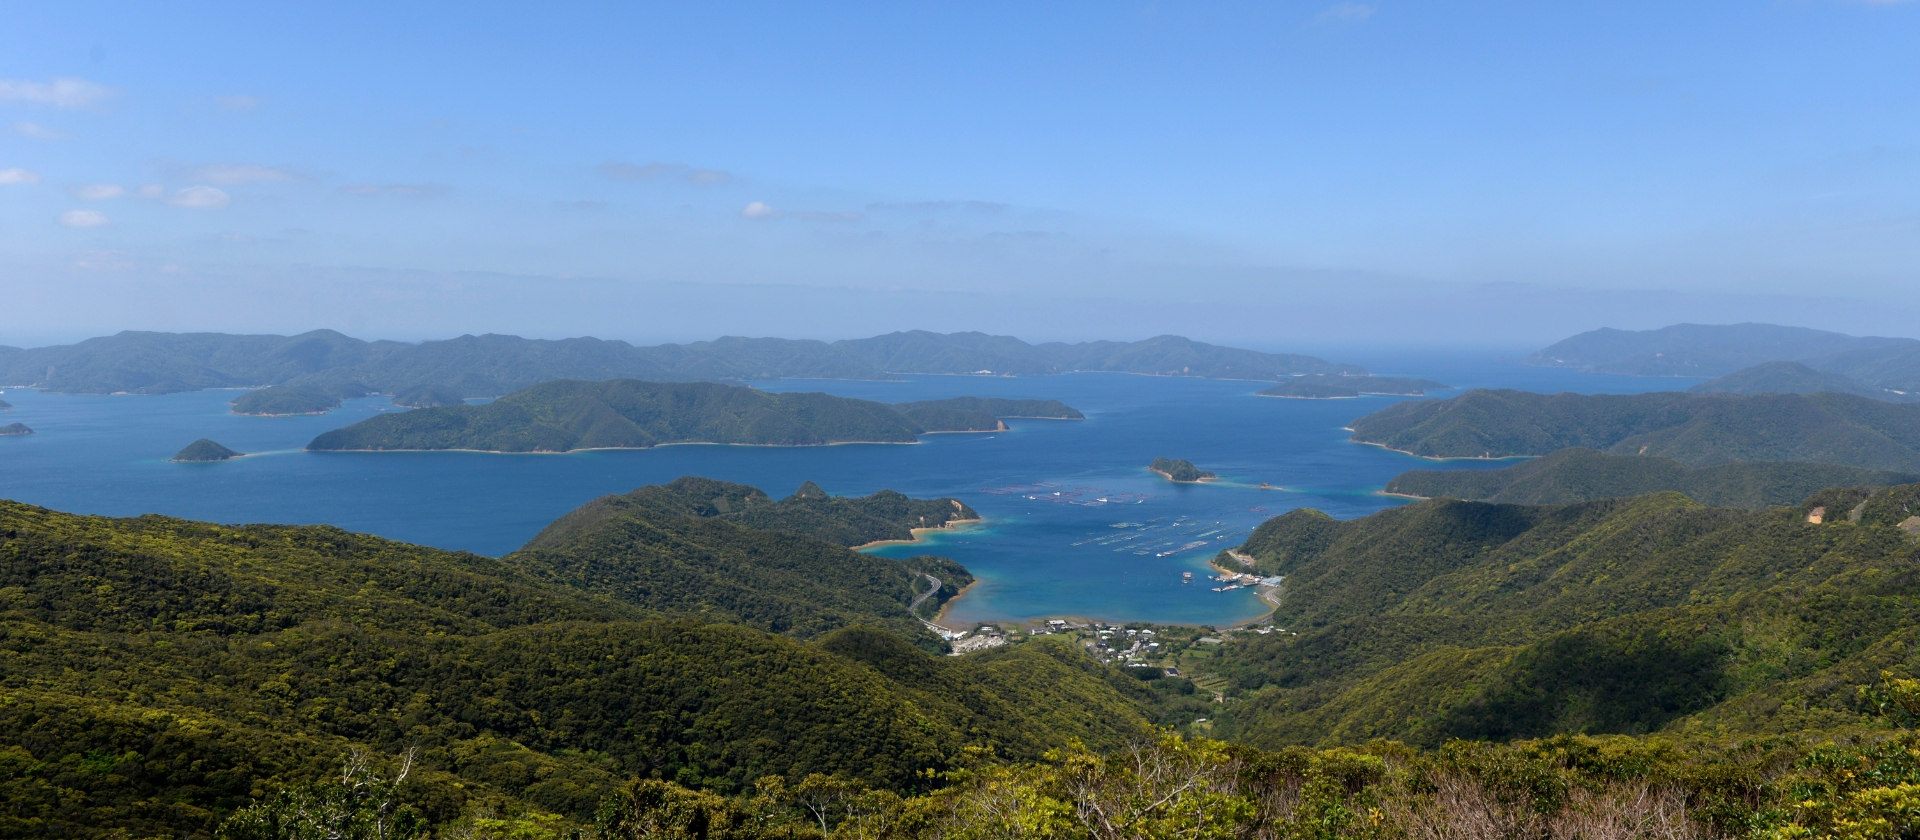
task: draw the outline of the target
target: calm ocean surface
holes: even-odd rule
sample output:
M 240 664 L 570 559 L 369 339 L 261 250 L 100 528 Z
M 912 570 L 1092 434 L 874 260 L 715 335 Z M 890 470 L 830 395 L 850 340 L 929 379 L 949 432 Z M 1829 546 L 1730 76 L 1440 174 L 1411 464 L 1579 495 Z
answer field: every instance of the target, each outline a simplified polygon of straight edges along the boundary
M 918 497 L 955 496 L 982 513 L 982 524 L 877 551 L 892 557 L 937 552 L 965 563 L 981 580 L 949 613 L 954 623 L 1060 616 L 1225 625 L 1263 612 L 1251 591 L 1211 592 L 1205 562 L 1266 518 L 1303 506 L 1346 519 L 1399 504 L 1375 492 L 1400 471 L 1436 464 L 1347 441 L 1344 424 L 1399 399 L 1297 400 L 1255 397 L 1260 383 L 1099 374 L 1020 378 L 913 377 L 903 382 L 785 381 L 755 384 L 768 391 L 814 391 L 891 402 L 965 395 L 1059 399 L 1089 415 L 1086 421 L 1011 420 L 1006 433 L 931 435 L 918 445 L 854 445 L 789 449 L 700 445 L 549 455 L 454 453 L 305 453 L 300 448 L 318 433 L 394 409 L 385 398 L 358 399 L 327 415 L 293 418 L 242 418 L 226 410 L 237 392 L 217 391 L 151 397 L 59 395 L 10 388 L 0 396 L 15 407 L 0 423 L 25 422 L 37 435 L 0 438 L 0 497 L 71 512 L 123 516 L 151 513 L 218 522 L 322 523 L 421 544 L 498 556 L 513 550 L 553 519 L 594 497 L 697 474 L 757 486 L 778 498 L 810 479 L 835 495 L 864 495 L 886 487 Z M 1355 359 L 1380 373 L 1429 377 L 1460 386 L 1619 393 L 1686 388 L 1696 380 L 1611 377 L 1527 368 L 1495 358 Z M 1157 456 L 1188 459 L 1221 475 L 1219 483 L 1174 486 L 1143 467 Z M 217 464 L 175 464 L 166 459 L 201 436 L 258 456 Z M 1483 469 L 1504 464 L 1454 460 L 1446 468 Z

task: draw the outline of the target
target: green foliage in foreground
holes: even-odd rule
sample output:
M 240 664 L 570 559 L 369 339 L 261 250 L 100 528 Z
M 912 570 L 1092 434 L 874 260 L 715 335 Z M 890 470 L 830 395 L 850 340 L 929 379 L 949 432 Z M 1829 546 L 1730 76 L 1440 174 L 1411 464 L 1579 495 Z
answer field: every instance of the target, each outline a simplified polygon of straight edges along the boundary
M 1286 632 L 1235 639 L 1208 665 L 1233 681 L 1239 697 L 1220 717 L 1220 733 L 1261 745 L 1356 743 L 1381 736 L 1431 746 L 1456 738 L 1505 740 L 1568 733 L 1691 733 L 1721 736 L 1844 730 L 1863 723 L 1865 713 L 1845 686 L 1868 682 L 1877 671 L 1920 665 L 1920 543 L 1900 525 L 1920 506 L 1920 485 L 1819 494 L 1801 507 L 1751 511 L 1705 508 L 1674 493 L 1557 506 L 1523 506 L 1436 499 L 1342 523 L 1310 509 L 1294 511 L 1263 524 L 1242 548 L 1262 574 L 1286 576 L 1274 622 Z M 1816 504 L 1832 515 L 1808 522 Z
M 1674 491 L 1713 507 L 1752 508 L 1795 504 L 1823 488 L 1899 484 L 1920 480 L 1918 475 L 1825 464 L 1782 462 L 1746 462 L 1691 469 L 1671 459 L 1648 456 L 1611 455 L 1584 448 L 1571 448 L 1497 470 L 1413 470 L 1398 475 L 1385 486 L 1387 492 L 1427 498 L 1447 497 L 1468 500 L 1523 504 L 1561 504 Z
M 1380 741 L 1358 748 L 1262 750 L 1166 732 L 1102 753 L 1075 743 L 1030 763 L 974 761 L 939 775 L 939 789 L 909 797 L 840 777 L 814 774 L 796 782 L 772 776 L 731 797 L 657 780 L 636 778 L 602 800 L 590 825 L 549 818 L 472 815 L 441 827 L 444 836 L 637 840 L 643 838 L 907 840 L 969 838 L 1300 840 L 1424 840 L 1428 838 L 1711 838 L 1889 840 L 1920 835 L 1920 736 L 1879 731 L 1830 742 L 1781 738 L 1727 744 L 1650 738 L 1566 736 L 1501 745 L 1456 740 L 1428 751 Z M 272 836 L 249 831 L 262 823 L 291 824 L 317 801 L 359 806 L 331 811 L 359 817 L 359 824 L 402 823 L 394 838 L 410 837 L 403 810 L 378 777 L 356 797 L 341 784 L 282 793 L 235 815 L 224 834 L 235 840 Z M 1885 675 L 1865 696 L 1910 719 L 1920 682 Z
M 851 626 L 808 642 L 747 627 L 683 618 L 545 580 L 520 561 L 433 550 L 322 527 L 221 526 L 156 517 L 121 520 L 70 515 L 0 502 L 0 817 L 0 836 L 206 835 L 224 816 L 273 791 L 325 779 L 354 744 L 390 753 L 419 748 L 417 811 L 436 824 L 482 808 L 509 815 L 529 809 L 583 819 L 626 778 L 661 777 L 727 794 L 770 775 L 798 782 L 817 772 L 903 792 L 926 787 L 927 773 L 951 769 L 975 746 L 1029 761 L 1075 737 L 1113 746 L 1146 724 L 1113 685 L 1121 680 L 1066 644 L 1031 643 L 959 659 L 929 655 L 889 632 Z
M 211 462 L 228 460 L 245 454 L 228 448 L 209 439 L 202 438 L 184 448 L 174 455 L 171 460 L 178 462 Z
M 1178 459 L 1156 458 L 1149 464 L 1149 469 L 1172 481 L 1179 482 L 1194 482 L 1217 477 L 1213 472 L 1200 470 L 1189 461 Z
M 1662 392 L 1626 395 L 1539 394 L 1508 390 L 1474 390 L 1450 399 L 1403 402 L 1353 421 L 1353 439 L 1427 457 L 1490 457 L 1539 456 L 1574 446 L 1618 454 L 1668 457 L 1692 468 L 1750 461 L 1783 461 L 1837 464 L 1871 469 L 1920 473 L 1920 404 L 1896 405 L 1848 394 L 1694 394 Z
M 232 401 L 232 411 L 237 414 L 261 416 L 282 416 L 324 413 L 340 406 L 342 400 L 336 395 L 312 388 L 277 386 L 246 393 Z
M 921 433 L 943 431 L 992 431 L 1003 426 L 993 414 L 978 409 L 930 404 L 904 411 L 886 404 L 819 393 L 769 393 L 749 388 L 710 383 L 660 383 L 631 380 L 596 381 L 556 380 L 517 391 L 485 405 L 450 404 L 378 416 L 317 436 L 306 448 L 313 450 L 417 450 L 456 449 L 507 452 L 558 452 L 595 448 L 643 448 L 672 443 L 709 443 L 795 446 L 850 442 L 911 443 Z

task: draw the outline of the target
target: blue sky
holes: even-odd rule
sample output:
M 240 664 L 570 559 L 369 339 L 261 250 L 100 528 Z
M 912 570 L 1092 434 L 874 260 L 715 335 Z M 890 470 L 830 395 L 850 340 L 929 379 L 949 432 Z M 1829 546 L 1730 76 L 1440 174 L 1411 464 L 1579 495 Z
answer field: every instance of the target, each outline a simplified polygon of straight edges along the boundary
M 1754 319 L 1913 336 L 1920 303 L 1920 2 L 1626 3 L 1403 3 L 1380 2 L 879 4 L 9 4 L 0 38 L 0 292 L 0 343 L 35 344 L 130 328 L 286 331 L 328 326 L 372 337 L 421 338 L 484 331 L 676 341 L 732 333 L 835 338 L 906 328 L 982 329 L 1034 338 L 1132 338 L 1164 332 L 1268 346 L 1370 342 L 1525 343 L 1595 327 Z

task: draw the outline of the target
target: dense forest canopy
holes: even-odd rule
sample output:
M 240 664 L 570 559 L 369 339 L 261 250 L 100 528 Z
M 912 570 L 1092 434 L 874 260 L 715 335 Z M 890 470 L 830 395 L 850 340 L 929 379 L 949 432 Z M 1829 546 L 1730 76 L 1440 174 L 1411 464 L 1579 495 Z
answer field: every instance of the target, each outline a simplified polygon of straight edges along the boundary
M 1820 489 L 1838 486 L 1894 485 L 1920 481 L 1920 475 L 1805 462 L 1742 462 L 1694 469 L 1669 458 L 1637 455 L 1613 455 L 1575 446 L 1496 470 L 1410 470 L 1387 482 L 1386 492 L 1425 498 L 1449 497 L 1464 500 L 1532 504 L 1560 504 L 1674 491 L 1712 507 L 1759 508 L 1797 503 Z

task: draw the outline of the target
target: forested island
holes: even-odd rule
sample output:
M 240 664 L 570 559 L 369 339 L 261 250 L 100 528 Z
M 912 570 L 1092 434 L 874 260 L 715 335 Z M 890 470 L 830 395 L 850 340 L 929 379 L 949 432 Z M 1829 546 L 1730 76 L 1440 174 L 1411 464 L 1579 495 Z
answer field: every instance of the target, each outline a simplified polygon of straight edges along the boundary
M 1365 368 L 1297 354 L 1274 354 L 1212 345 L 1169 334 L 1135 342 L 1029 343 L 1016 338 L 973 332 L 946 334 L 912 331 L 834 342 L 727 336 L 713 341 L 643 347 L 591 338 L 540 340 L 492 334 L 418 343 L 358 340 L 328 329 L 292 336 L 125 332 L 69 345 L 29 349 L 0 347 L 0 385 L 31 386 L 54 392 L 155 394 L 206 389 L 284 385 L 305 387 L 349 398 L 373 392 L 395 394 L 422 386 L 441 386 L 463 398 L 494 397 L 549 380 L 634 378 L 655 381 L 743 381 L 784 378 L 892 379 L 904 374 L 1028 376 L 1100 371 L 1154 375 L 1277 381 L 1299 374 L 1365 375 Z
M 0 426 L 0 436 L 27 435 L 35 433 L 32 429 L 21 423 L 15 422 L 4 426 Z
M 1820 489 L 1839 486 L 1880 486 L 1920 482 L 1920 475 L 1807 462 L 1740 462 L 1693 469 L 1669 458 L 1637 455 L 1611 455 L 1576 446 L 1497 470 L 1415 470 L 1402 473 L 1387 483 L 1385 492 L 1422 498 L 1446 497 L 1466 500 L 1526 504 L 1560 504 L 1673 491 L 1710 506 L 1753 509 L 1797 503 Z
M 3 400 L 0 400 L 0 411 L 10 411 L 13 407 L 11 404 Z
M 1079 414 L 1064 405 L 1036 408 L 1027 401 L 951 400 L 893 405 L 816 393 L 772 393 L 715 383 L 659 383 L 628 380 L 597 382 L 562 380 L 539 384 L 483 405 L 460 404 L 378 416 L 317 436 L 306 448 L 316 451 L 468 450 L 498 452 L 557 452 L 601 448 L 642 448 L 679 443 L 803 446 L 839 443 L 913 443 L 924 433 L 1002 430 L 1004 425 L 984 408 L 1001 407 Z
M 277 386 L 247 393 L 232 401 L 232 411 L 237 414 L 272 417 L 323 414 L 339 406 L 342 401 L 338 396 L 312 388 Z
M 215 462 L 229 460 L 246 454 L 228 448 L 209 439 L 202 438 L 179 451 L 171 460 L 177 462 Z
M 1149 469 L 1170 481 L 1181 483 L 1198 482 L 1218 478 L 1213 472 L 1200 470 L 1189 461 L 1177 459 L 1156 458 L 1149 464 Z
M 1920 404 L 1898 405 L 1847 394 L 1780 395 L 1693 394 L 1664 392 L 1624 395 L 1539 394 L 1509 390 L 1474 390 L 1450 399 L 1398 403 L 1352 422 L 1352 439 L 1424 457 L 1445 458 L 1491 458 L 1544 455 L 1574 446 L 1617 454 L 1665 456 L 1691 468 L 1752 461 L 1829 463 L 1875 470 L 1920 473 Z
M 1423 396 L 1430 390 L 1447 390 L 1450 386 L 1433 380 L 1401 377 L 1308 374 L 1285 379 L 1281 384 L 1255 393 L 1260 396 L 1313 399 L 1354 398 L 1365 395 Z

